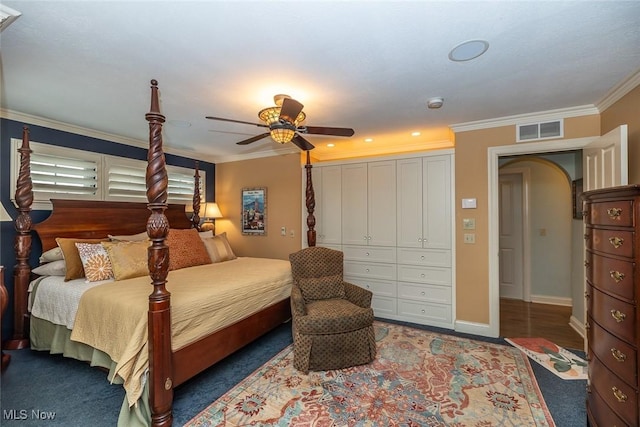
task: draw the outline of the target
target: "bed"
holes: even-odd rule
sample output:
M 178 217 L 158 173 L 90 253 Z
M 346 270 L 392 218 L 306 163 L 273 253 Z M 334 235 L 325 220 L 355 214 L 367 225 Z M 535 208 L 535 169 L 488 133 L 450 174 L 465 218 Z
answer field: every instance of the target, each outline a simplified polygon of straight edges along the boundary
M 173 268 L 178 256 L 170 258 L 166 240 L 182 231 L 193 239 L 204 238 L 197 228 L 197 214 L 191 221 L 185 216 L 184 206 L 167 204 L 167 178 L 162 147 L 162 125 L 165 120 L 159 109 L 157 81 L 151 80 L 151 108 L 146 118 L 149 123 L 149 146 L 146 178 L 148 203 L 97 202 L 54 200 L 52 213 L 45 221 L 32 226 L 29 214 L 33 200 L 29 170 L 30 148 L 26 126 L 20 151 L 21 159 L 16 198 L 19 214 L 16 220 L 16 267 L 14 271 L 14 342 L 25 342 L 30 329 L 32 348 L 54 351 L 110 369 L 109 378 L 123 381 L 127 392 L 119 424 L 165 426 L 172 425 L 172 405 L 174 388 L 289 319 L 291 275 L 288 261 L 238 257 L 215 263 Z M 39 311 L 37 317 L 29 312 L 38 296 L 47 301 L 45 289 L 56 288 L 49 277 L 33 282 L 28 260 L 31 247 L 31 230 L 35 230 L 42 243 L 43 253 L 58 246 L 56 239 L 92 239 L 113 241 L 109 236 L 131 237 L 145 231 L 146 275 L 92 284 L 77 300 L 74 314 L 58 319 L 50 319 Z M 307 202 L 308 245 L 315 246 L 314 198 L 309 157 L 307 152 Z M 197 213 L 200 197 L 197 184 L 193 200 Z M 125 338 L 113 339 L 116 330 Z M 211 281 L 211 277 L 219 278 L 215 285 Z M 29 301 L 30 290 L 34 297 Z

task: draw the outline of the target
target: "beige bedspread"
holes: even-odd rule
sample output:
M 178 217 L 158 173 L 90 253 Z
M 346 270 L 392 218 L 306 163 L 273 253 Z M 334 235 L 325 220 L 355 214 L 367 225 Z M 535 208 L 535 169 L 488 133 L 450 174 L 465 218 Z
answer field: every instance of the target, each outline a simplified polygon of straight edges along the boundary
M 260 258 L 240 258 L 230 261 L 169 271 L 167 288 L 171 293 L 172 349 L 177 350 L 198 339 L 244 318 L 257 311 L 290 296 L 292 279 L 289 261 Z M 148 367 L 147 325 L 148 321 L 148 297 L 152 289 L 150 277 L 147 276 L 104 284 L 88 290 L 82 296 L 71 338 L 105 352 L 117 363 L 116 374 L 123 379 L 129 405 L 134 405 L 142 393 L 144 374 Z

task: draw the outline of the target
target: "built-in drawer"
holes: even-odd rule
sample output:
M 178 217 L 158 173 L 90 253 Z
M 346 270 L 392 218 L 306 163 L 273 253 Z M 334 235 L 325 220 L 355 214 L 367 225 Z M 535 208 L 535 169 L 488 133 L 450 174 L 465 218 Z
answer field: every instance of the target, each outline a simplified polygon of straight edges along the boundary
M 634 343 L 636 339 L 636 330 L 635 332 L 636 316 L 635 307 L 632 305 L 607 295 L 599 291 L 595 288 L 591 288 L 590 313 L 593 319 L 603 328 L 623 340 L 629 343 Z
M 446 286 L 450 286 L 452 281 L 451 277 L 452 275 L 451 268 L 437 267 L 428 267 L 405 265 L 398 265 L 397 275 L 398 281 L 413 282 L 423 283 Z
M 605 331 L 596 322 L 590 322 L 589 337 L 590 354 L 595 356 L 613 372 L 632 387 L 637 388 L 637 353 L 635 348 Z
M 606 368 L 597 358 L 592 358 L 589 364 L 589 370 L 590 386 L 591 390 L 595 390 L 609 407 L 626 423 L 632 425 L 637 425 L 638 417 L 638 403 L 636 391 Z
M 418 301 L 424 301 L 441 304 L 451 304 L 452 300 L 452 291 L 451 287 L 445 286 L 441 286 L 403 282 L 398 282 L 398 297 L 400 298 Z
M 593 203 L 590 205 L 589 216 L 590 214 L 589 223 L 596 225 L 633 226 L 633 200 L 621 200 L 619 201 L 612 201 Z
M 377 317 L 395 316 L 397 312 L 397 299 L 393 298 L 375 296 L 375 294 L 372 299 L 371 307 L 372 307 L 374 312 L 374 316 Z
M 423 324 L 429 324 L 446 327 L 450 327 L 452 320 L 451 305 L 437 304 L 400 299 L 398 299 L 398 315 L 403 316 L 408 320 Z
M 635 301 L 635 289 L 634 284 L 635 264 L 631 262 L 602 256 L 595 254 L 590 254 L 590 260 L 588 265 L 591 269 L 590 279 L 592 284 L 601 290 L 630 301 Z
M 395 281 L 396 279 L 396 264 L 376 263 L 352 261 L 344 261 L 344 276 L 354 276 L 377 279 Z
M 354 276 L 345 275 L 344 280 L 351 283 L 371 291 L 375 296 L 381 296 L 390 297 L 394 298 L 397 297 L 397 286 L 395 281 L 386 281 L 373 279 Z
M 620 419 L 607 405 L 599 394 L 598 391 L 591 387 L 591 391 L 587 397 L 587 410 L 595 424 L 590 427 L 629 427 L 629 425 Z
M 631 231 L 621 230 L 598 229 L 593 228 L 587 230 L 587 234 L 592 234 L 592 238 L 587 240 L 587 247 L 596 251 L 622 257 L 634 257 L 634 243 L 635 233 Z
M 396 247 L 370 246 L 365 246 L 343 245 L 342 248 L 345 260 L 358 261 L 396 263 Z
M 408 264 L 429 266 L 438 267 L 451 267 L 451 250 L 423 249 L 397 248 L 397 262 L 400 264 Z

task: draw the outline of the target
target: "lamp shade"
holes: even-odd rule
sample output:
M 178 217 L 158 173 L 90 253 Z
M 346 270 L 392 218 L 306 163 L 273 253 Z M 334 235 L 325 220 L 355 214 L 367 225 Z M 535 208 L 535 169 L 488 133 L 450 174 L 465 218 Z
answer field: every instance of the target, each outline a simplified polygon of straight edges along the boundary
M 217 203 L 213 202 L 209 202 L 205 203 L 203 218 L 210 219 L 222 218 L 222 215 Z

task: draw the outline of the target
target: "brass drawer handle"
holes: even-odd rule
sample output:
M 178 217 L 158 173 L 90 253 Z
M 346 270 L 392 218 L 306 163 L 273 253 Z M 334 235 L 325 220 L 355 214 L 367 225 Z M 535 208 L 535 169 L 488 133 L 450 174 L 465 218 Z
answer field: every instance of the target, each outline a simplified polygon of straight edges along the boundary
M 625 278 L 625 274 L 618 271 L 612 270 L 608 273 L 610 273 L 610 276 L 617 284 Z
M 628 398 L 626 394 L 624 394 L 621 390 L 614 386 L 612 388 L 613 393 L 616 398 L 620 403 L 624 403 L 626 402 Z
M 618 310 L 616 310 L 612 309 L 610 312 L 612 317 L 619 323 L 625 320 L 626 316 L 627 315 L 623 313 Z
M 584 261 L 584 266 L 587 268 L 591 267 L 590 266 L 590 262 L 587 260 Z
M 613 347 L 610 350 L 613 357 L 619 362 L 623 362 L 626 360 L 626 356 L 624 353 L 617 349 Z
M 620 208 L 611 208 L 607 209 L 607 211 L 608 216 L 612 219 L 619 219 L 620 215 L 621 217 L 622 209 Z
M 616 249 L 623 245 L 624 239 L 619 237 L 610 237 L 609 240 L 610 244 L 614 246 Z

